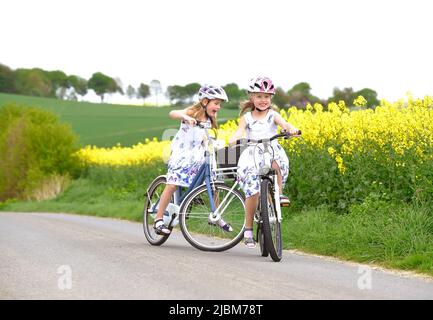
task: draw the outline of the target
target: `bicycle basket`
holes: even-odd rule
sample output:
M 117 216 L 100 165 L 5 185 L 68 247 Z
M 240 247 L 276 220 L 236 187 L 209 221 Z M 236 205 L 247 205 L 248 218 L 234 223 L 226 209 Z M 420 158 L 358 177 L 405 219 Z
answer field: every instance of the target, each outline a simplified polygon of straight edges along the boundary
M 236 177 L 236 170 L 241 153 L 245 150 L 246 146 L 238 146 L 234 147 L 227 147 L 220 149 L 216 151 L 216 157 L 217 167 L 220 169 L 227 169 L 223 171 L 224 177 L 228 179 L 232 179 Z

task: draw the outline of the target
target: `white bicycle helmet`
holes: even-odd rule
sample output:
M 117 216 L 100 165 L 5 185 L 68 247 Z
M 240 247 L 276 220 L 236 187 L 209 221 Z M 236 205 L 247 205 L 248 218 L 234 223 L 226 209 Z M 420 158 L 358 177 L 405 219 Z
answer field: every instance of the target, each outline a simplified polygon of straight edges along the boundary
M 220 99 L 226 102 L 229 100 L 225 91 L 222 87 L 218 86 L 207 85 L 203 85 L 199 90 L 198 95 L 200 101 L 204 99 L 204 98 L 213 99 Z
M 275 87 L 273 83 L 272 84 L 272 80 L 267 77 L 257 77 L 252 79 L 251 79 L 248 86 L 248 92 L 253 93 L 268 93 L 274 95 L 275 93 Z

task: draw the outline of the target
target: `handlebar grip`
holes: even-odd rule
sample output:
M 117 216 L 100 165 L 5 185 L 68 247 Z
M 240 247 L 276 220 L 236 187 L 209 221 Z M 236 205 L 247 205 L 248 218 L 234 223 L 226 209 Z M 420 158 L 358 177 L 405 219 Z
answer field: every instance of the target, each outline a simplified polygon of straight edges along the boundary
M 282 131 L 282 133 L 285 133 L 287 137 L 293 136 L 302 135 L 302 134 L 301 130 L 299 130 L 294 134 L 290 134 L 286 131 Z

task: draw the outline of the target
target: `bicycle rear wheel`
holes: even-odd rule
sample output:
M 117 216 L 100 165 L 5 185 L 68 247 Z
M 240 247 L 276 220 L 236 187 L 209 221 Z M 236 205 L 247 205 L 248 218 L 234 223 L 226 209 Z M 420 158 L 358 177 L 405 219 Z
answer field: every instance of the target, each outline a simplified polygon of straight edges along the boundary
M 261 183 L 261 191 L 260 200 L 262 219 L 262 230 L 265 242 L 265 245 L 272 259 L 277 262 L 282 259 L 282 248 L 281 225 L 277 218 L 275 205 L 274 198 L 273 188 L 271 180 L 267 179 L 263 179 Z
M 195 189 L 186 197 L 181 206 L 179 220 L 181 230 L 186 240 L 193 246 L 198 249 L 205 251 L 213 251 L 217 252 L 226 250 L 231 248 L 242 241 L 245 221 L 245 203 L 243 195 L 238 190 L 233 190 L 228 186 L 222 183 L 218 183 L 214 185 L 215 189 L 213 195 L 217 208 L 217 212 L 221 212 L 221 218 L 232 227 L 233 231 L 226 231 L 222 229 L 217 221 L 213 221 L 211 215 L 211 208 L 206 185 L 203 185 Z
M 145 197 L 143 215 L 143 228 L 144 234 L 149 243 L 153 245 L 161 245 L 168 239 L 169 235 L 160 235 L 156 234 L 153 227 L 154 221 L 157 211 L 158 203 L 161 195 L 165 187 L 166 183 L 166 176 L 159 176 L 152 182 Z M 171 226 L 167 227 L 172 230 Z

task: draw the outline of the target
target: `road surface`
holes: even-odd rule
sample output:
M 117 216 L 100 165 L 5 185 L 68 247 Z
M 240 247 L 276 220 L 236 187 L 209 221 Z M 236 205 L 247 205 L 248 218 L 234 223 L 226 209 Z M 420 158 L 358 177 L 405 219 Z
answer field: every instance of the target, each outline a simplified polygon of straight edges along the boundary
M 179 230 L 175 230 L 166 243 L 159 247 L 150 246 L 144 238 L 141 224 L 121 220 L 66 214 L 0 212 L 0 299 L 180 299 L 184 300 L 225 299 L 423 299 L 433 299 L 433 278 L 386 270 L 369 266 L 304 254 L 294 251 L 284 251 L 283 260 L 278 263 L 260 256 L 259 249 L 248 249 L 241 245 L 222 253 L 202 252 L 189 245 Z

